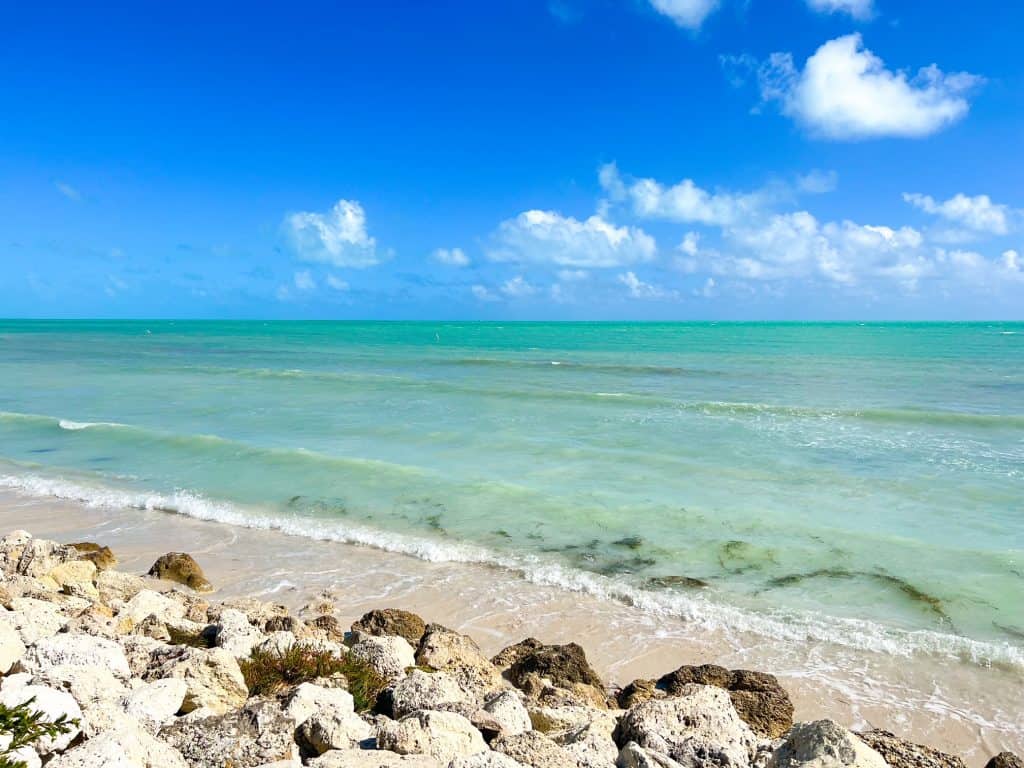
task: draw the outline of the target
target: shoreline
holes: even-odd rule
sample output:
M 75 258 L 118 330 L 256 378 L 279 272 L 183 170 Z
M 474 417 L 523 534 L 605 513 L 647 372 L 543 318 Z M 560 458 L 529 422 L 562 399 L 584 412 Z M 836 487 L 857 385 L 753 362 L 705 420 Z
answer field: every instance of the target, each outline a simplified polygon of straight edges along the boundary
M 407 609 L 473 637 L 488 655 L 531 635 L 546 643 L 579 643 L 606 682 L 625 685 L 635 678 L 657 677 L 683 664 L 715 663 L 725 667 L 763 670 L 776 675 L 793 700 L 797 721 L 827 716 L 851 728 L 884 727 L 900 736 L 960 756 L 973 765 L 1003 750 L 1024 751 L 1024 726 L 1011 716 L 1024 704 L 1024 680 L 1009 673 L 936 657 L 901 658 L 814 642 L 803 647 L 750 634 L 694 630 L 681 620 L 646 614 L 636 608 L 586 594 L 528 583 L 502 570 L 487 566 L 431 562 L 362 546 L 302 538 L 277 531 L 257 530 L 153 511 L 88 508 L 70 501 L 37 498 L 0 491 L 0 531 L 25 529 L 40 537 L 61 541 L 90 540 L 110 546 L 120 559 L 119 570 L 141 574 L 158 555 L 171 550 L 189 552 L 201 563 L 217 590 L 213 599 L 251 597 L 283 604 L 294 611 L 327 589 L 338 603 L 337 620 L 345 627 L 371 609 L 390 607 Z

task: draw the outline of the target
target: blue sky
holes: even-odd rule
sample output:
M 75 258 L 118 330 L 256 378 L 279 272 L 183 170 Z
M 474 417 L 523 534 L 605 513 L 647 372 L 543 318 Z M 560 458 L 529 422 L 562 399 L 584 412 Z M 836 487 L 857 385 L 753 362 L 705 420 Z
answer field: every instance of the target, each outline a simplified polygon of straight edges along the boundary
M 1018 51 L 1024 9 L 1012 3 L 875 0 L 501 0 L 486 3 L 450 2 L 190 4 L 4 4 L 0 39 L 0 316 L 480 319 L 949 319 L 1024 318 L 1024 61 Z

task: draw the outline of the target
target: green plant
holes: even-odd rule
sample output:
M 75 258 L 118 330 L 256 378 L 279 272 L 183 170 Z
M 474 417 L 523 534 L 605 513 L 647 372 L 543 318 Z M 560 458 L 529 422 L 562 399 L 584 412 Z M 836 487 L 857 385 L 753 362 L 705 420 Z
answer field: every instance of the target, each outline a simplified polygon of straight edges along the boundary
M 0 752 L 0 768 L 27 768 L 23 761 L 11 759 L 10 755 L 21 748 L 32 745 L 38 740 L 45 737 L 54 738 L 71 732 L 79 722 L 63 714 L 54 720 L 47 720 L 45 713 L 32 709 L 33 698 L 14 707 L 9 707 L 0 703 L 0 734 L 10 737 L 10 741 Z
M 361 711 L 373 708 L 379 694 L 387 685 L 387 680 L 380 675 L 366 661 L 350 655 L 338 656 L 327 650 L 319 649 L 309 645 L 296 643 L 285 649 L 254 649 L 248 658 L 241 661 L 240 666 L 250 695 L 273 695 L 303 683 L 340 674 L 346 678 L 349 692 L 353 697 L 356 709 Z

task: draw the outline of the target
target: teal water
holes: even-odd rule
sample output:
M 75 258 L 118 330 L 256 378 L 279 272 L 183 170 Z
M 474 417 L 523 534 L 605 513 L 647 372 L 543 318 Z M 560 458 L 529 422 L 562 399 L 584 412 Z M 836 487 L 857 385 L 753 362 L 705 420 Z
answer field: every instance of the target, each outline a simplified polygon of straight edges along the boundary
M 593 592 L 709 625 L 819 639 L 895 652 L 950 653 L 981 662 L 1024 666 L 1024 324 L 725 324 L 61 322 L 1 321 L 0 326 L 0 487 L 99 505 L 144 507 L 392 549 L 428 559 L 495 563 L 522 578 Z

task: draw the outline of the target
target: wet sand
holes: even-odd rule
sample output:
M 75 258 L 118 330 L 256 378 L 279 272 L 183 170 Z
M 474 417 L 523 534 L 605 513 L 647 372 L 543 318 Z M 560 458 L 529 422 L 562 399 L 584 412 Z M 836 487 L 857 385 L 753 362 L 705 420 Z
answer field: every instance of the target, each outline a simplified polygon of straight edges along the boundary
M 473 636 L 488 654 L 530 635 L 552 643 L 578 642 L 608 682 L 624 685 L 636 677 L 657 677 L 684 664 L 711 663 L 766 671 L 777 675 L 792 697 L 798 721 L 831 717 L 851 728 L 882 727 L 904 737 L 962 757 L 973 768 L 1003 749 L 1024 753 L 1024 678 L 1019 671 L 983 667 L 942 656 L 897 657 L 814 642 L 796 644 L 755 635 L 693 628 L 679 618 L 651 615 L 620 603 L 558 588 L 530 584 L 503 570 L 481 566 L 428 562 L 380 550 L 235 527 L 156 511 L 96 509 L 61 500 L 35 498 L 0 492 L 0 532 L 23 528 L 38 536 L 65 541 L 91 540 L 111 546 L 119 558 L 119 570 L 142 573 L 165 551 L 186 551 L 196 557 L 217 589 L 215 597 L 251 596 L 284 604 L 296 610 L 326 590 L 334 599 L 345 627 L 370 608 L 401 607 Z

